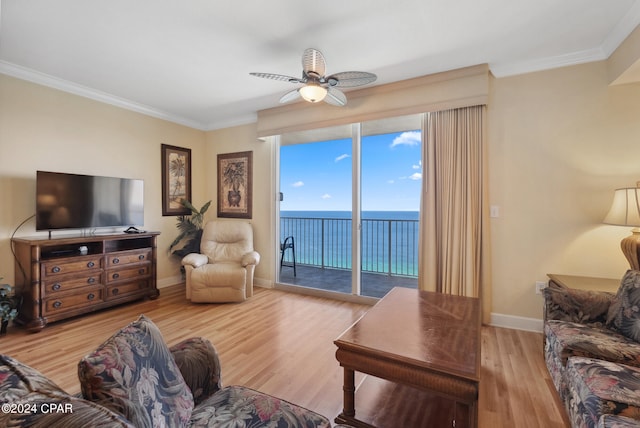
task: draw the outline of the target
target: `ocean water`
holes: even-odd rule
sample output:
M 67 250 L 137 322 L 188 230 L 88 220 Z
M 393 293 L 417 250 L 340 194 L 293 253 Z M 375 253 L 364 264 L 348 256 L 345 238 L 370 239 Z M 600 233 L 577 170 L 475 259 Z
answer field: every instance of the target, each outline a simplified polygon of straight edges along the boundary
M 361 268 L 363 272 L 370 272 L 390 275 L 417 276 L 418 234 L 418 223 L 419 213 L 415 211 L 363 211 L 361 234 Z M 295 240 L 297 263 L 320 267 L 343 269 L 351 269 L 353 265 L 351 258 L 352 240 L 351 235 L 352 231 L 351 212 L 347 211 L 281 211 L 281 243 L 288 236 L 293 236 Z M 292 255 L 288 250 L 285 254 L 285 261 L 291 261 Z
M 281 211 L 281 217 L 319 218 L 327 218 L 344 219 L 351 218 L 351 211 Z M 381 219 L 404 220 L 419 220 L 419 211 L 362 211 L 362 219 Z

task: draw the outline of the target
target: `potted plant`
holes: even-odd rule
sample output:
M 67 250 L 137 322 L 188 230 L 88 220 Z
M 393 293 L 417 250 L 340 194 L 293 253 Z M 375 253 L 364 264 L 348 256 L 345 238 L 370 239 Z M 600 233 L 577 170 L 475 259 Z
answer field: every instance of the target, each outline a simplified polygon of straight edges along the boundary
M 7 329 L 9 322 L 17 317 L 19 307 L 20 299 L 14 295 L 13 288 L 8 284 L 0 284 L 0 335 L 6 334 Z M 0 276 L 0 282 L 2 279 Z
M 180 233 L 171 244 L 168 251 L 177 256 L 182 257 L 190 253 L 200 253 L 200 243 L 202 234 L 204 215 L 210 206 L 211 200 L 204 204 L 200 210 L 196 209 L 188 200 L 182 199 L 182 205 L 191 211 L 191 215 L 182 215 L 177 217 L 177 227 Z M 182 241 L 186 241 L 184 245 L 176 250 L 172 250 Z

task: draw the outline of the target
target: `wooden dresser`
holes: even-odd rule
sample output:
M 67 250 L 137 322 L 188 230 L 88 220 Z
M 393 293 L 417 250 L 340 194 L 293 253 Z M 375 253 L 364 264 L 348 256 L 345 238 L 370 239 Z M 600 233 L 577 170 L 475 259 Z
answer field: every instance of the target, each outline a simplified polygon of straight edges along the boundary
M 158 231 L 135 234 L 116 234 L 53 238 L 40 237 L 11 239 L 15 252 L 15 276 L 16 294 L 22 297 L 22 305 L 16 322 L 23 325 L 30 331 L 40 331 L 47 323 L 56 321 L 146 297 L 154 299 L 159 295 L 156 283 L 157 241 Z

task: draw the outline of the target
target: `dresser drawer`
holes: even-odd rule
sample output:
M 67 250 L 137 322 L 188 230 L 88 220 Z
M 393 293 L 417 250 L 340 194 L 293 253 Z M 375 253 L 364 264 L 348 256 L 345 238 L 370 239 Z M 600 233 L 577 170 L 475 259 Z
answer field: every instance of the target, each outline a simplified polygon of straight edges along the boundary
M 111 285 L 106 288 L 106 295 L 105 300 L 109 300 L 136 293 L 137 292 L 148 289 L 149 285 L 148 281 L 144 280 L 142 281 L 138 281 L 117 285 Z
M 100 284 L 101 280 L 101 271 L 97 271 L 81 276 L 76 275 L 69 277 L 52 278 L 48 281 L 43 281 L 43 297 L 47 297 L 51 295 L 93 285 Z
M 101 287 L 93 287 L 80 293 L 63 295 L 51 298 L 45 300 L 45 304 L 43 310 L 43 315 L 51 315 L 66 311 L 83 307 L 95 305 L 103 300 L 103 288 Z
M 98 270 L 102 268 L 102 259 L 100 255 L 91 255 L 93 256 L 78 257 L 67 259 L 50 260 L 42 263 L 41 266 L 43 278 L 53 277 L 55 276 L 86 271 Z
M 107 268 L 115 267 L 130 264 L 137 263 L 146 262 L 151 260 L 152 252 L 152 248 L 143 248 L 145 249 L 140 249 L 111 253 L 107 255 Z
M 150 274 L 150 263 L 146 263 L 146 264 L 128 267 L 120 269 L 115 269 L 107 270 L 105 274 L 106 278 L 106 284 L 134 279 L 147 278 Z

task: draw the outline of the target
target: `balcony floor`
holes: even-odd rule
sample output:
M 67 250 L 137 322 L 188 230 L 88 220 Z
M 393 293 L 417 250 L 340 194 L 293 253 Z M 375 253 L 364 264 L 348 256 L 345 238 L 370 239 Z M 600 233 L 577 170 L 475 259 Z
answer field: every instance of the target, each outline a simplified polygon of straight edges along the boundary
M 351 270 L 345 270 L 322 268 L 301 265 L 297 265 L 297 274 L 294 278 L 294 273 L 293 268 L 285 266 L 282 267 L 280 275 L 280 282 L 284 284 L 288 284 L 344 293 L 351 294 Z M 362 288 L 361 293 L 363 296 L 367 296 L 379 298 L 383 296 L 394 287 L 398 286 L 417 289 L 417 278 L 397 276 L 391 276 L 383 274 L 363 273 L 361 281 Z

